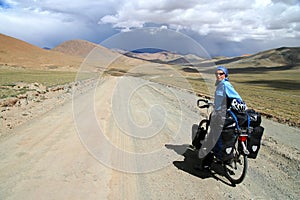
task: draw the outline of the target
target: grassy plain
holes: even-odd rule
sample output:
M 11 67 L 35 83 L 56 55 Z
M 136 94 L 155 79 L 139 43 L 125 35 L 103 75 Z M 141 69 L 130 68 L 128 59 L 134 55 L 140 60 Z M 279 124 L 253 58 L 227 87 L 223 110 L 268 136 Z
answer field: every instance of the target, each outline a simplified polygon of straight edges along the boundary
M 232 82 L 241 95 L 243 96 L 245 100 L 251 107 L 255 108 L 266 115 L 270 115 L 276 118 L 280 121 L 286 122 L 290 124 L 300 126 L 300 121 L 298 116 L 300 109 L 300 66 L 295 66 L 291 68 L 286 70 L 279 68 L 274 67 L 267 70 L 259 70 L 259 68 L 255 71 L 251 72 L 246 70 L 244 72 L 232 74 Z
M 71 72 L 49 71 L 33 70 L 19 69 L 1 69 L 0 72 L 1 79 L 0 84 L 1 86 L 6 85 L 12 85 L 18 82 L 31 83 L 37 82 L 42 84 L 46 86 L 51 86 L 63 84 L 71 82 L 75 80 L 76 74 L 75 72 Z

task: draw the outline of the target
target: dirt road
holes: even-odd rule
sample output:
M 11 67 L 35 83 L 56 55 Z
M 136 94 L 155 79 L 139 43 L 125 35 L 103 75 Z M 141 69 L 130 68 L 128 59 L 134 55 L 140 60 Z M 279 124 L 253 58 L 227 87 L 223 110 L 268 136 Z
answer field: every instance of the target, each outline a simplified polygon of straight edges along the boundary
M 189 148 L 191 137 L 191 129 L 194 124 L 199 122 L 199 114 L 195 106 L 196 95 L 150 82 L 137 78 L 124 77 L 120 78 L 111 78 L 100 81 L 97 87 L 86 93 L 75 92 L 74 99 L 16 128 L 11 135 L 0 141 L 0 199 L 143 199 L 300 199 L 299 166 L 299 141 L 300 130 L 272 122 L 264 119 L 263 124 L 266 130 L 260 154 L 256 160 L 250 160 L 248 173 L 244 182 L 234 187 L 218 172 L 217 165 L 212 173 L 194 170 L 194 166 L 198 161 L 196 152 Z

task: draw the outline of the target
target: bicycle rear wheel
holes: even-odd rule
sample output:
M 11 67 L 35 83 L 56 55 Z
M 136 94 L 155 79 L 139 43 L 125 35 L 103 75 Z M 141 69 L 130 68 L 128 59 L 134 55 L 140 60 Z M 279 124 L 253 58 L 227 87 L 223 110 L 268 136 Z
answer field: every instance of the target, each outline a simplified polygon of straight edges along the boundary
M 248 160 L 246 155 L 243 155 L 238 152 L 235 148 L 234 157 L 231 163 L 229 164 L 224 164 L 225 175 L 228 180 L 233 184 L 237 184 L 241 183 L 244 179 L 246 175 L 248 166 Z

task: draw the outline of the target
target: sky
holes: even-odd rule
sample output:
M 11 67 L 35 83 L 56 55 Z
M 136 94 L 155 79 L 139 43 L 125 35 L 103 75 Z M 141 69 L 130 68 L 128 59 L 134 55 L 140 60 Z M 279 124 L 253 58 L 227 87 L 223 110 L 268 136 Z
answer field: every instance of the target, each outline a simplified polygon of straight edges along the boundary
M 211 56 L 237 56 L 245 54 L 251 54 L 266 50 L 285 46 L 289 47 L 300 46 L 300 0 L 294 0 L 187 0 L 181 1 L 173 0 L 65 0 L 0 0 L 0 33 L 20 39 L 37 46 L 52 48 L 67 40 L 81 39 L 100 44 L 116 35 L 133 32 L 137 30 L 152 27 L 171 30 L 185 35 L 201 45 Z M 148 39 L 146 37 L 141 37 L 139 41 Z M 170 45 L 177 41 L 169 41 Z M 132 38 L 132 43 L 138 41 Z

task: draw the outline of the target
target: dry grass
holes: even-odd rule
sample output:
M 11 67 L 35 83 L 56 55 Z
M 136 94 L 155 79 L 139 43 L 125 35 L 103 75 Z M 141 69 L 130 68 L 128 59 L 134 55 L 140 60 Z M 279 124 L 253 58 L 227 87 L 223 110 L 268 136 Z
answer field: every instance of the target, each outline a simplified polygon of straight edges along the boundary
M 268 71 L 252 73 L 246 72 L 247 73 L 233 74 L 232 77 L 232 82 L 236 88 L 246 101 L 248 105 L 258 110 L 266 115 L 269 115 L 281 122 L 285 122 L 291 125 L 300 125 L 300 121 L 298 115 L 299 110 L 300 112 L 300 81 L 298 77 L 300 76 L 300 67 L 298 66 L 292 69 L 286 70 L 278 70 L 274 69 Z

